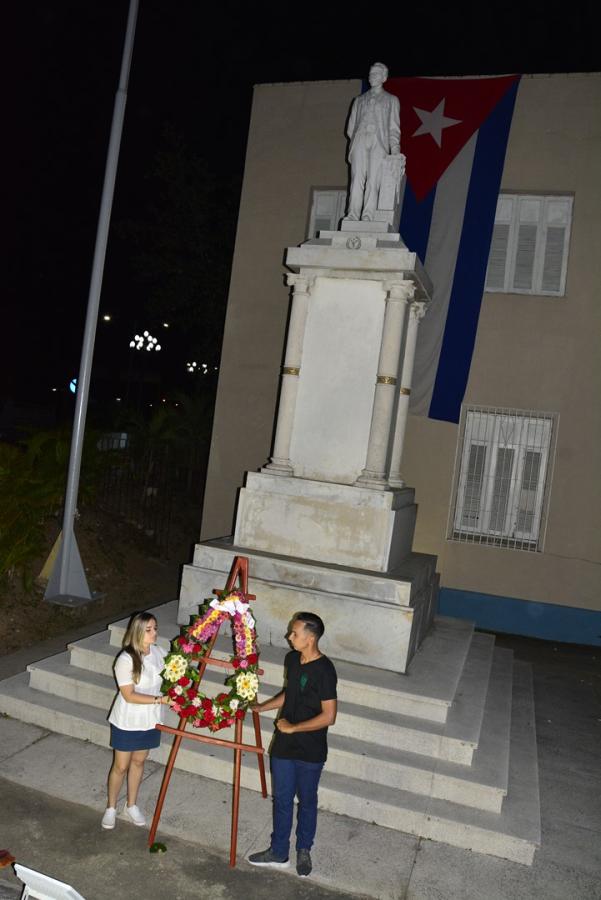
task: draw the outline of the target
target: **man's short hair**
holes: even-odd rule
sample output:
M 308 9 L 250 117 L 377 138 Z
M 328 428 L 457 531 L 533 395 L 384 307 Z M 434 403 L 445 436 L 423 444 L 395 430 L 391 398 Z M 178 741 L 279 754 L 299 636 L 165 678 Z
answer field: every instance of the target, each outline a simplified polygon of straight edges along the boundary
M 383 72 L 384 80 L 385 82 L 388 78 L 389 71 L 387 66 L 380 62 L 376 62 L 370 67 L 370 71 L 374 68 L 380 68 Z
M 300 612 L 295 617 L 296 620 L 303 622 L 305 628 L 311 632 L 315 637 L 318 641 L 324 633 L 325 627 L 321 618 L 316 614 L 309 612 Z

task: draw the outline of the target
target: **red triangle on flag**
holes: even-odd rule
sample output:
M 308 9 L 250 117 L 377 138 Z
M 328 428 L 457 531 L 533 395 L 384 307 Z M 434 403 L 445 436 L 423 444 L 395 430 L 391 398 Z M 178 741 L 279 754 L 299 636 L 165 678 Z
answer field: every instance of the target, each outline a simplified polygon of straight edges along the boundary
M 385 85 L 385 89 L 399 98 L 401 110 L 401 149 L 407 158 L 406 175 L 418 201 L 427 195 L 466 143 L 478 129 L 519 76 L 450 79 L 444 78 L 390 78 Z

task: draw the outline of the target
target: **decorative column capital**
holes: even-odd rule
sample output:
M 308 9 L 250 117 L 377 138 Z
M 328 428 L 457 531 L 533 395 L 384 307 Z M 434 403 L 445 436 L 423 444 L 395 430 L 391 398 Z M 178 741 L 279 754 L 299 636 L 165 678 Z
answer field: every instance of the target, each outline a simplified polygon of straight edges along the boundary
M 409 302 L 413 299 L 415 293 L 416 287 L 414 282 L 409 280 L 398 282 L 387 282 L 384 284 L 384 288 L 387 294 L 386 300 Z
M 410 312 L 409 310 L 410 317 L 419 321 L 424 317 L 428 309 L 428 303 L 424 301 L 415 301 L 410 304 Z
M 293 288 L 295 293 L 301 293 L 310 294 L 314 281 L 314 277 L 309 277 L 304 275 L 292 273 L 286 273 L 286 281 L 288 286 Z

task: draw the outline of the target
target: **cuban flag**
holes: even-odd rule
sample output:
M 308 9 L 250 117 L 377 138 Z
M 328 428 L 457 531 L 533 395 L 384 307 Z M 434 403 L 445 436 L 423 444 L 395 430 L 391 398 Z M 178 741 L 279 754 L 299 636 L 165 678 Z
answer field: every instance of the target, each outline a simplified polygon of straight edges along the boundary
M 413 414 L 458 423 L 473 353 L 506 148 L 519 80 L 519 75 L 487 78 L 390 78 L 384 88 L 399 98 L 401 110 L 401 150 L 407 157 L 399 230 L 408 249 L 417 253 L 432 280 L 434 292 L 428 313 L 421 322 L 417 346 L 410 409 Z

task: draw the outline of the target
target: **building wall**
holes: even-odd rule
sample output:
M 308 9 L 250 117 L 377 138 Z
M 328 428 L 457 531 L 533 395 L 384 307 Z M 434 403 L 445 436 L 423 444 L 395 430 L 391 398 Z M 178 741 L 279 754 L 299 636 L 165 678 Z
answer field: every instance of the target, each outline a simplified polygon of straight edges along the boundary
M 465 401 L 475 404 L 559 412 L 558 440 L 551 491 L 547 532 L 543 553 L 529 553 L 445 540 L 457 433 L 457 426 L 412 417 L 406 448 L 405 471 L 420 503 L 415 549 L 438 554 L 443 585 L 454 589 L 601 610 L 601 480 L 599 476 L 601 437 L 601 366 L 599 348 L 601 332 L 601 258 L 598 252 L 601 214 L 601 78 L 597 75 L 526 76 L 520 85 L 503 174 L 502 191 L 575 194 L 566 297 L 551 297 L 485 293 Z
M 416 491 L 419 508 L 414 550 L 438 555 L 443 586 L 453 591 L 452 599 L 477 597 L 481 605 L 501 597 L 601 612 L 601 481 L 599 474 L 601 427 L 599 340 L 601 333 L 601 255 L 598 250 L 601 221 L 601 75 L 524 76 L 519 89 L 501 188 L 509 192 L 575 194 L 566 297 L 550 297 L 485 293 L 466 398 L 468 403 L 559 413 L 559 429 L 544 552 L 534 553 L 447 541 L 446 534 L 458 429 L 454 424 L 410 417 L 404 460 L 404 475 Z M 262 466 L 270 453 L 289 294 L 283 283 L 283 250 L 305 239 L 311 187 L 340 187 L 346 183 L 344 119 L 352 97 L 361 91 L 359 81 L 258 86 L 255 91 L 202 529 L 203 539 L 230 533 L 236 489 L 242 484 L 244 470 Z

